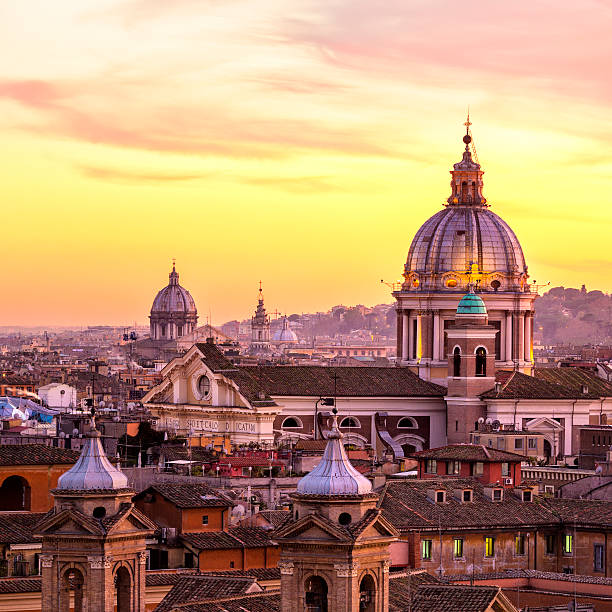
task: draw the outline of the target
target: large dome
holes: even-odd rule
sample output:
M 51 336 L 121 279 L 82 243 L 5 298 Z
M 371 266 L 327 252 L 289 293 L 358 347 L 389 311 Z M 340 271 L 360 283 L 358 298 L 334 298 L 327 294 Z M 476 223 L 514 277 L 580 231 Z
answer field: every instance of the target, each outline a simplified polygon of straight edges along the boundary
M 404 271 L 405 282 L 402 290 L 415 291 L 448 290 L 464 292 L 469 285 L 476 284 L 479 291 L 516 291 L 526 290 L 527 268 L 520 244 L 512 229 L 497 215 L 490 211 L 482 194 L 482 171 L 479 164 L 473 161 L 469 147 L 470 138 L 467 142 L 462 160 L 453 166 L 451 183 L 452 191 L 445 208 L 434 215 L 423 224 L 416 234 L 410 247 Z
M 189 292 L 178 283 L 178 275 L 174 266 L 169 276 L 170 283 L 158 293 L 155 298 L 151 310 L 151 314 L 158 313 L 171 314 L 169 313 L 193 314 L 197 313 L 195 302 Z

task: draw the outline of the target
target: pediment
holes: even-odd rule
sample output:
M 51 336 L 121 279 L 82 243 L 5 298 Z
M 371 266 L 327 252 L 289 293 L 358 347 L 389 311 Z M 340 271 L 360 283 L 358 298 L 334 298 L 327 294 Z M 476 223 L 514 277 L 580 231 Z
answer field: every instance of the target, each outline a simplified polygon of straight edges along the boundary
M 305 540 L 334 541 L 346 541 L 352 539 L 348 533 L 342 528 L 337 527 L 322 516 L 314 514 L 311 514 L 295 522 L 286 525 L 277 532 L 276 537 L 281 538 Z
M 367 517 L 365 524 L 362 524 L 356 535 L 356 541 L 361 541 L 374 538 L 394 538 L 399 536 L 399 533 L 382 515 L 379 509 L 375 511 L 371 511 L 371 518 L 368 522 Z
M 156 525 L 142 513 L 134 507 L 131 507 L 124 512 L 113 524 L 108 527 L 107 532 L 110 535 L 115 535 L 123 533 L 132 533 L 135 531 L 153 531 L 156 529 Z
M 546 417 L 539 417 L 527 421 L 525 425 L 525 429 L 529 431 L 541 431 L 545 430 L 552 431 L 557 431 L 564 430 L 564 427 L 557 421 L 553 419 Z
M 94 520 L 78 512 L 71 510 L 65 510 L 57 514 L 50 516 L 37 525 L 36 532 L 41 535 L 56 534 L 65 534 L 100 535 L 104 533 L 100 525 Z

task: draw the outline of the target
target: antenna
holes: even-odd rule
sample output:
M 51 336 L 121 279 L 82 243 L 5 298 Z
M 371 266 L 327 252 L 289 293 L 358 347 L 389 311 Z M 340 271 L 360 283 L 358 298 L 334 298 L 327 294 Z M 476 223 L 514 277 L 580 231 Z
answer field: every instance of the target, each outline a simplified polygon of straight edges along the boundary
M 466 143 L 469 148 L 471 145 L 471 151 L 475 161 L 479 165 L 479 161 L 475 145 L 473 136 L 471 132 L 470 127 L 472 124 L 470 120 L 469 105 L 468 106 L 467 115 L 467 119 L 464 124 L 466 127 L 466 135 L 470 137 L 470 140 Z

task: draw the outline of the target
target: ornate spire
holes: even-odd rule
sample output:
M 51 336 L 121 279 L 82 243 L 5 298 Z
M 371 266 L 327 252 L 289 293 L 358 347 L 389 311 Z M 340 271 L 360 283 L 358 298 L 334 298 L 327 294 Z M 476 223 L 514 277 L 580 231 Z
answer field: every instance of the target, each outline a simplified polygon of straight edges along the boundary
M 324 454 L 318 465 L 298 482 L 297 493 L 308 495 L 324 495 L 328 496 L 343 495 L 362 495 L 371 493 L 372 486 L 369 480 L 361 474 L 353 467 L 348 458 L 342 442 L 343 435 L 339 429 L 337 419 L 337 409 L 333 408 L 333 412 L 331 429 L 327 437 L 327 443 Z
M 480 164 L 472 159 L 472 153 L 470 146 L 472 139 L 470 128 L 471 124 L 468 111 L 467 120 L 464 124 L 466 127 L 466 133 L 462 138 L 465 148 L 461 161 L 453 165 L 451 185 L 452 192 L 447 201 L 449 205 L 463 205 L 482 206 L 486 205 L 486 200 L 482 194 L 482 189 L 483 185 L 482 176 L 484 173 L 481 169 Z
M 178 285 L 179 283 L 179 276 L 175 268 L 175 260 L 173 257 L 173 265 L 172 270 L 169 276 L 169 280 L 170 280 L 169 284 L 172 285 Z
M 106 455 L 102 446 L 100 438 L 101 434 L 95 427 L 95 412 L 92 408 L 91 425 L 90 431 L 86 435 L 85 442 L 80 457 L 73 467 L 59 477 L 57 489 L 62 490 L 116 490 L 128 488 L 128 480 L 126 476 L 111 464 Z

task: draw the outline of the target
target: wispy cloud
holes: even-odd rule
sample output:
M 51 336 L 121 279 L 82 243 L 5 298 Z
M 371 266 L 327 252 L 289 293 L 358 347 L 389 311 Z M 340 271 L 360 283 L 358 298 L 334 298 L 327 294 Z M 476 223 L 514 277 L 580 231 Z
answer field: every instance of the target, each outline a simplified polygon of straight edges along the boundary
M 81 165 L 77 165 L 76 170 L 86 177 L 109 182 L 115 182 L 125 184 L 135 184 L 140 185 L 148 183 L 174 183 L 198 181 L 209 178 L 216 175 L 213 173 L 198 173 L 190 174 L 168 173 L 136 171 L 132 171 L 116 168 Z

